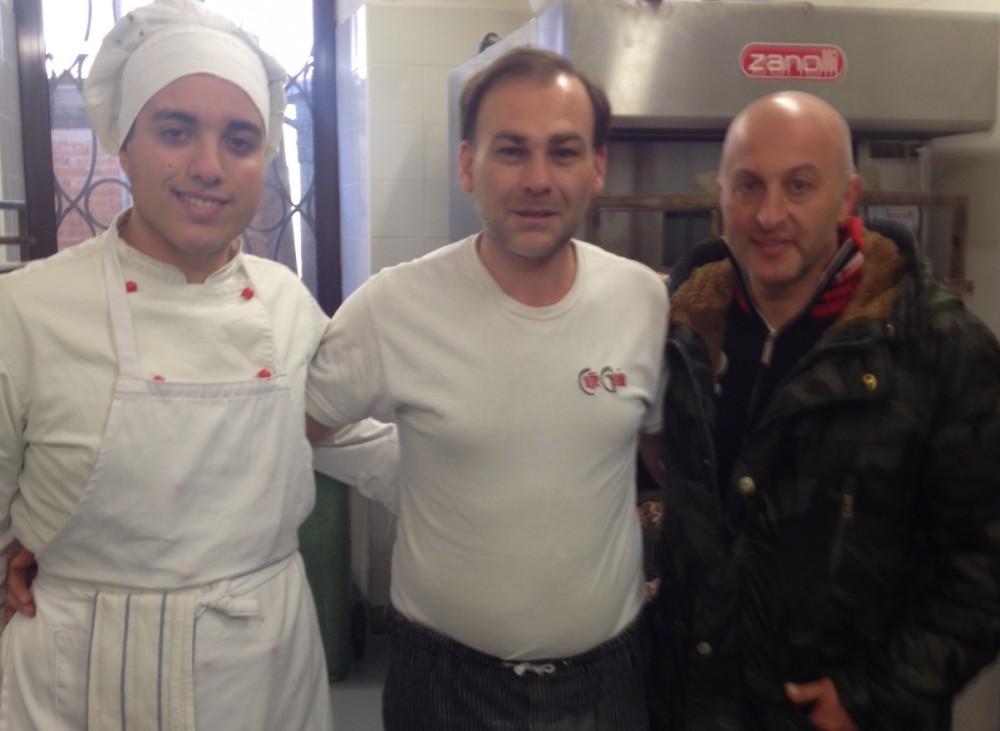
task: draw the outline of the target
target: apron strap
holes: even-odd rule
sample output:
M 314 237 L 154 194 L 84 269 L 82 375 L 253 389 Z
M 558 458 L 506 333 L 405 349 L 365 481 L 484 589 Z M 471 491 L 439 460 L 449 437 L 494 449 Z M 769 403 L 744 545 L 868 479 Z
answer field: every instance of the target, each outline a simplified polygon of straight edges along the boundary
M 104 241 L 104 264 L 105 280 L 113 338 L 120 375 L 128 377 L 141 378 L 141 374 L 135 333 L 127 300 L 126 284 L 123 276 L 114 238 L 106 237 Z

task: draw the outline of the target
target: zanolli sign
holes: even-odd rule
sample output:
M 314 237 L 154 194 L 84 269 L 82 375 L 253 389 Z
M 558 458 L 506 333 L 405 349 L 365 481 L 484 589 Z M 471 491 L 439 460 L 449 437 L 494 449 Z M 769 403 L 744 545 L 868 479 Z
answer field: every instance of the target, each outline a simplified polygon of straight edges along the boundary
M 847 65 L 846 56 L 840 47 L 830 44 L 749 43 L 741 50 L 740 59 L 743 72 L 746 76 L 754 78 L 818 80 L 835 80 L 845 73 Z

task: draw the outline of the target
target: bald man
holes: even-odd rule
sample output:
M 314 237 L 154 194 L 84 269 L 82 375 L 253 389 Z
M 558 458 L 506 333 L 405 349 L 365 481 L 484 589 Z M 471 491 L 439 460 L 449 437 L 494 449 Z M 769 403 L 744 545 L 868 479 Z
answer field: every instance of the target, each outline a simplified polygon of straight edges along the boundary
M 851 214 L 862 190 L 851 161 L 850 130 L 835 109 L 805 93 L 779 93 L 754 101 L 733 120 L 726 137 L 717 185 L 725 233 L 694 248 L 671 272 L 671 330 L 666 351 L 671 376 L 663 408 L 667 503 L 661 554 L 663 581 L 653 612 L 658 641 L 652 709 L 663 729 L 825 729 L 949 729 L 951 698 L 998 651 L 1000 632 L 1000 350 L 991 332 L 931 275 L 906 231 L 868 229 Z

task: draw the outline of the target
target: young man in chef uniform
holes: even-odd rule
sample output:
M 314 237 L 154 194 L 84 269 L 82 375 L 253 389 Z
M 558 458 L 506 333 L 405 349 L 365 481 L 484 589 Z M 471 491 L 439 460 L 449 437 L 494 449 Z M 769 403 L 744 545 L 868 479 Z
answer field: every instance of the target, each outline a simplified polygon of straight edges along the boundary
M 85 84 L 84 101 L 101 144 L 117 153 L 132 184 L 134 203 L 102 235 L 0 280 L 0 542 L 11 556 L 19 543 L 35 555 L 39 571 L 32 587 L 36 615 L 17 614 L 2 633 L 0 731 L 75 729 L 329 730 L 332 725 L 323 653 L 315 611 L 297 548 L 297 530 L 313 505 L 312 457 L 304 429 L 305 374 L 327 320 L 295 275 L 281 265 L 241 253 L 239 239 L 258 207 L 266 165 L 278 149 L 285 103 L 283 70 L 248 34 L 194 0 L 159 0 L 122 18 L 106 38 Z M 394 436 L 369 431 L 390 455 Z

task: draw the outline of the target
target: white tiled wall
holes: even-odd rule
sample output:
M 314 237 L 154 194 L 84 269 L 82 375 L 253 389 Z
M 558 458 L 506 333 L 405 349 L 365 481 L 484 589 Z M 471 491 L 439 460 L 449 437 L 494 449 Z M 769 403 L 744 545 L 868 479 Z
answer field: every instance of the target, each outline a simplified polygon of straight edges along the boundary
M 447 124 L 447 73 L 473 55 L 485 33 L 492 31 L 503 35 L 526 22 L 529 16 L 525 2 L 521 10 L 475 7 L 475 3 L 454 3 L 452 7 L 424 5 L 370 4 L 368 25 L 371 111 L 372 239 L 372 271 L 430 251 L 447 239 L 447 202 L 449 174 Z
M 370 252 L 368 242 L 370 234 L 370 174 L 369 141 L 370 137 L 368 108 L 370 83 L 365 56 L 366 9 L 362 7 L 336 28 L 337 67 L 338 137 L 339 160 L 343 286 L 345 296 L 356 288 L 370 275 Z
M 16 47 L 14 33 L 13 0 L 0 0 L 0 199 L 11 200 L 23 200 L 25 191 L 21 136 L 19 89 L 17 73 Z M 0 214 L 0 235 L 16 233 L 16 223 L 12 213 Z M 15 247 L 0 246 L 0 263 L 18 260 L 18 253 Z
M 448 241 L 448 183 L 449 177 L 447 73 L 474 54 L 482 38 L 490 31 L 503 35 L 524 24 L 530 17 L 526 0 L 435 1 L 413 2 L 384 0 L 380 2 L 342 2 L 338 7 L 338 50 L 348 55 L 350 42 L 365 44 L 364 80 L 344 78 L 337 91 L 341 112 L 341 156 L 345 284 L 345 295 L 354 289 L 366 274 L 428 252 Z M 363 40 L 348 28 L 363 16 Z M 367 239 L 366 251 L 348 250 L 348 239 L 352 245 Z M 349 16 L 342 13 L 354 8 Z

